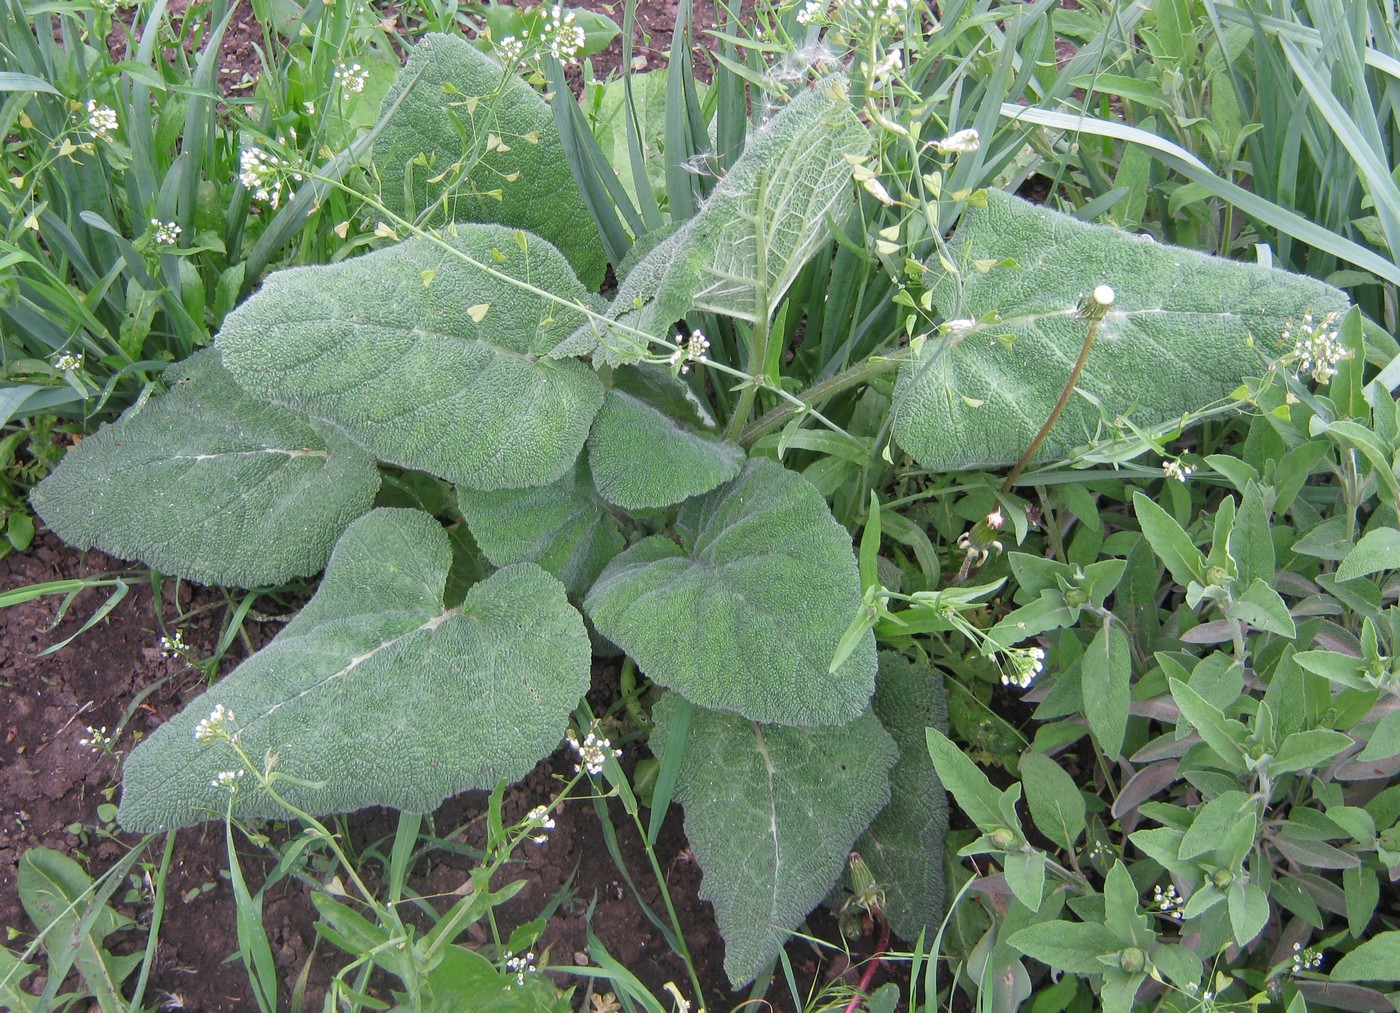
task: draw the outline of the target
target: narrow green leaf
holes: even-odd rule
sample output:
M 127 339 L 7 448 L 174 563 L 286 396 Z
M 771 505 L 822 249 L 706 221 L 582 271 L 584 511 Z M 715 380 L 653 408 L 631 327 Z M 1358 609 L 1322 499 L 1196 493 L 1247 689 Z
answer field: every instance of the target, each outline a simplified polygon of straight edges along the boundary
M 1270 772 L 1275 775 L 1310 769 L 1319 766 L 1353 744 L 1352 738 L 1343 732 L 1322 728 L 1317 728 L 1295 732 L 1289 735 L 1282 742 L 1269 765 Z
M 957 804 L 974 824 L 986 834 L 1002 828 L 1011 829 L 1019 836 L 1023 836 L 1019 822 L 1007 823 L 1000 807 L 1002 793 L 992 785 L 989 779 L 961 749 L 936 728 L 929 728 L 926 732 L 927 747 L 940 780 Z
M 1338 580 L 1351 580 L 1385 570 L 1400 568 L 1400 532 L 1389 526 L 1379 526 L 1365 534 L 1357 545 L 1349 551 L 1337 569 L 1336 576 Z
M 1242 771 L 1247 768 L 1243 746 L 1248 734 L 1240 722 L 1226 718 L 1221 710 L 1208 702 L 1187 685 L 1172 678 L 1169 682 L 1171 695 L 1181 711 L 1182 717 L 1233 770 Z
M 1278 593 L 1262 579 L 1256 578 L 1240 598 L 1230 605 L 1227 615 L 1246 623 L 1255 628 L 1291 639 L 1296 636 L 1296 627 L 1286 604 Z
M 1264 504 L 1264 498 L 1258 483 L 1247 483 L 1229 542 L 1229 554 L 1235 563 L 1240 586 L 1250 587 L 1256 579 L 1271 585 L 1275 575 L 1275 556 L 1271 525 Z
M 1400 974 L 1400 931 L 1391 930 L 1379 933 L 1342 957 L 1331 971 L 1329 978 L 1335 981 L 1378 981 L 1395 982 Z
M 1357 758 L 1360 762 L 1368 762 L 1392 757 L 1400 754 L 1400 711 L 1392 711 L 1384 716 L 1376 726 L 1364 748 Z
M 1134 510 L 1143 533 L 1154 552 L 1165 564 L 1175 583 L 1184 588 L 1194 581 L 1204 582 L 1205 557 L 1172 516 L 1150 498 L 1140 492 L 1133 492 Z
M 1106 927 L 1126 946 L 1133 946 L 1143 950 L 1156 940 L 1147 916 L 1138 911 L 1138 894 L 1130 874 L 1122 861 L 1116 861 L 1105 878 L 1103 897 Z
M 1117 625 L 1106 625 L 1100 628 L 1082 658 L 1081 670 L 1085 715 L 1101 749 L 1109 756 L 1116 757 L 1121 750 L 1126 730 L 1131 699 L 1131 647 L 1126 636 Z
M 1055 761 L 1041 752 L 1029 750 L 1021 755 L 1019 767 L 1026 800 L 1036 827 L 1051 840 L 1067 850 L 1073 850 L 1086 828 L 1086 808 L 1083 796 L 1071 776 Z
M 1030 926 L 1014 934 L 1006 941 L 1010 946 L 1058 971 L 1075 974 L 1102 975 L 1107 967 L 1098 957 L 1117 953 L 1123 946 L 1112 932 L 1101 924 L 1053 920 Z

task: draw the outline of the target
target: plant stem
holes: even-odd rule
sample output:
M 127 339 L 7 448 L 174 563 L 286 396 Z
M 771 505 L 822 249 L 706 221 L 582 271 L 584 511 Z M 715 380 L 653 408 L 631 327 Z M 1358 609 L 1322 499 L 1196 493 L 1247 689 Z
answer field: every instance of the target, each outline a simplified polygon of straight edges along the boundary
M 1077 360 L 1054 408 L 1026 451 L 1006 478 L 1002 486 L 1002 493 L 1008 493 L 1018 477 L 1031 460 L 1056 423 L 1074 388 L 1090 353 L 1102 316 L 1093 316 L 1090 321 L 1084 342 Z
M 908 358 L 906 351 L 886 357 L 872 357 L 811 386 L 796 396 L 796 402 L 790 401 L 777 406 L 744 428 L 739 438 L 740 444 L 747 448 L 763 436 L 778 429 L 801 410 L 808 409 L 815 404 L 896 368 Z
M 862 999 L 866 997 L 876 971 L 884 964 L 883 955 L 888 948 L 890 936 L 890 927 L 881 910 L 877 907 L 871 907 L 871 913 L 880 923 L 880 935 L 876 950 L 863 974 L 857 987 L 859 993 L 851 998 L 843 1013 L 855 1013 Z

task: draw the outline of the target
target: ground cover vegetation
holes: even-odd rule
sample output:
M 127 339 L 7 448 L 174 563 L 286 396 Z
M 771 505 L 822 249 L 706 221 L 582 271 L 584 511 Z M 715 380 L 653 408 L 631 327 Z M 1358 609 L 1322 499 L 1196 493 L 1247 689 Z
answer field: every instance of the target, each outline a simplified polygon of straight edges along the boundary
M 691 3 L 680 0 L 668 67 L 633 67 L 633 3 L 611 20 L 562 7 L 422 7 L 422 30 L 401 55 L 366 10 L 344 2 L 268 9 L 264 74 L 235 102 L 214 88 L 227 9 L 9 5 L 5 31 L 4 357 L 5 538 L 23 551 L 38 519 L 62 537 L 185 580 L 257 590 L 321 578 L 284 631 L 144 740 L 89 728 L 90 745 L 121 759 L 120 827 L 147 836 L 99 880 L 58 852 L 31 851 L 18 874 L 35 935 L 0 953 L 0 993 L 18 1009 L 44 1009 L 91 994 L 104 1009 L 140 1008 L 159 929 L 159 889 L 144 949 L 114 957 L 106 942 L 126 927 L 107 902 L 158 835 L 214 819 L 225 823 L 242 961 L 262 1010 L 288 1004 L 235 841 L 264 841 L 268 819 L 305 828 L 280 852 L 273 880 L 316 857 L 319 932 L 345 955 L 325 1008 L 676 1009 L 706 997 L 651 849 L 663 910 L 652 914 L 690 974 L 656 994 L 597 945 L 569 985 L 533 953 L 550 913 L 501 937 L 492 912 L 512 895 L 511 855 L 546 834 L 567 799 L 617 797 L 650 847 L 676 802 L 724 942 L 727 984 L 809 1009 L 1394 1009 L 1400 983 L 1400 717 L 1396 716 L 1400 474 L 1394 254 L 1400 196 L 1392 171 L 1400 74 L 1396 13 L 1381 3 L 921 4 L 848 0 L 722 9 L 704 74 L 694 65 Z M 465 789 L 490 791 L 487 843 L 466 893 L 435 907 L 409 885 L 413 863 L 434 845 L 425 814 Z M 878 951 L 850 980 L 809 992 L 782 947 L 822 903 Z M 501 794 L 566 740 L 576 766 L 553 803 L 508 826 Z M 401 809 L 396 835 L 375 867 L 347 853 L 333 817 L 371 804 Z M 621 30 L 621 72 L 573 90 L 566 70 Z M 581 703 L 595 654 L 618 659 L 616 704 L 597 714 Z M 616 744 L 636 737 L 654 758 L 624 775 Z M 67 585 L 13 590 L 0 601 L 75 590 Z M 42 995 L 23 986 L 45 956 Z

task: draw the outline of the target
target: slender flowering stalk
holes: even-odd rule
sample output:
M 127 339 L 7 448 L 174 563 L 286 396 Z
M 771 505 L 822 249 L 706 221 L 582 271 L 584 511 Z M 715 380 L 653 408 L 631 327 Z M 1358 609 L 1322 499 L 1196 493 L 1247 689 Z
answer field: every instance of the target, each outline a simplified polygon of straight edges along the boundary
M 1018 687 L 1023 690 L 1028 689 L 1037 676 L 1043 670 L 1044 650 L 1038 647 L 1012 649 L 1003 654 L 1010 668 L 1002 671 L 1001 680 L 1003 685 Z
M 594 730 L 590 730 L 581 743 L 571 730 L 567 736 L 569 743 L 579 757 L 581 762 L 575 765 L 575 773 L 585 772 L 591 776 L 596 776 L 602 773 L 604 765 L 610 756 L 619 757 L 623 754 L 620 749 L 613 749 L 609 739 L 598 736 Z

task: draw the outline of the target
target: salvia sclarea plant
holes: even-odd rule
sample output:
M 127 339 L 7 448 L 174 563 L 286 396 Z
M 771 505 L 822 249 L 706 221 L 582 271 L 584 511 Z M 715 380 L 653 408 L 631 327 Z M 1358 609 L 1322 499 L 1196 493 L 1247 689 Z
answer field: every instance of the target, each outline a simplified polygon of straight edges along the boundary
M 873 629 L 887 599 L 871 538 L 859 555 L 816 484 L 784 462 L 783 442 L 829 429 L 873 464 L 900 450 L 934 471 L 1012 465 L 1035 444 L 1035 461 L 1058 460 L 1125 415 L 1141 426 L 1168 424 L 1223 398 L 1275 356 L 1287 318 L 1340 311 L 1342 294 L 1310 279 L 1176 249 L 1079 221 L 994 190 L 972 194 L 951 242 L 913 267 L 925 325 L 894 328 L 872 355 L 803 389 L 785 381 L 778 320 L 810 311 L 822 294 L 788 298 L 804 265 L 832 256 L 834 235 L 861 231 L 861 202 L 892 200 L 865 168 L 874 141 L 841 75 L 816 80 L 755 129 L 694 211 L 612 258 L 573 178 L 553 113 L 537 92 L 462 39 L 433 34 L 419 42 L 384 106 L 392 111 L 372 151 L 384 233 L 412 237 L 339 264 L 276 271 L 225 323 L 213 346 L 165 370 L 166 391 L 85 440 L 33 494 L 35 509 L 60 536 L 195 581 L 253 587 L 324 573 L 314 597 L 274 640 L 141 743 L 125 761 L 120 823 L 132 831 L 166 830 L 224 816 L 279 817 L 286 810 L 228 770 L 236 754 L 263 760 L 286 802 L 315 815 L 382 805 L 427 812 L 451 794 L 520 778 L 559 745 L 587 687 L 594 645 L 618 648 L 657 688 L 648 745 L 661 761 L 656 804 L 677 800 L 726 944 L 726 972 L 736 987 L 762 974 L 790 932 L 833 889 L 854 847 L 883 885 L 890 924 L 911 940 L 940 917 L 945 804 L 924 737 L 944 712 L 940 680 L 928 662 L 878 648 Z M 847 433 L 821 410 L 897 369 L 893 393 Z M 432 515 L 380 485 L 385 472 L 455 494 Z M 903 597 L 938 624 L 971 594 L 928 588 Z M 1015 630 L 985 648 L 1016 669 L 1034 661 Z M 610 258 L 619 283 L 608 303 L 596 295 Z M 734 340 L 713 342 L 693 321 L 720 321 Z M 1043 434 L 1072 373 L 1076 390 Z

